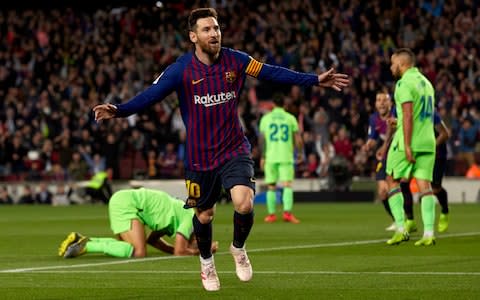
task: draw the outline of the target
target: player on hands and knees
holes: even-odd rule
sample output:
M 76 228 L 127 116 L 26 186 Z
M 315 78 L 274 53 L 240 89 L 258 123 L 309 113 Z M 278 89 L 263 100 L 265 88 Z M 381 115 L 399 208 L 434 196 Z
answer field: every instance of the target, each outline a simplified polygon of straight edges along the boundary
M 116 238 L 94 237 L 87 237 L 75 232 L 70 233 L 59 247 L 59 256 L 66 258 L 73 258 L 88 253 L 103 253 L 110 256 L 127 258 L 132 257 L 145 257 L 147 253 L 147 244 L 167 253 L 179 256 L 184 255 L 198 255 L 199 251 L 193 233 L 193 228 L 191 220 L 193 216 L 193 211 L 183 209 L 183 202 L 162 191 L 141 188 L 122 190 L 114 193 L 108 203 L 109 217 L 111 228 Z M 173 246 L 162 237 L 169 236 L 175 239 Z M 145 225 L 151 231 L 148 238 L 145 238 Z M 212 251 L 216 251 L 219 243 L 215 242 L 212 246 Z

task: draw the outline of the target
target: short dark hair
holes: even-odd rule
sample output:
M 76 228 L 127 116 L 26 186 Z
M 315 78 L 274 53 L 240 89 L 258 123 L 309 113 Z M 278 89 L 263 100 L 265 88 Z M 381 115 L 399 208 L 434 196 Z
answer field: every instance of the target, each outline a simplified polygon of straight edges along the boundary
M 215 9 L 213 8 L 199 8 L 191 11 L 191 12 L 188 19 L 188 27 L 189 31 L 194 31 L 196 24 L 198 19 L 204 18 L 211 17 L 218 19 L 218 15 Z
M 273 95 L 273 103 L 278 107 L 283 107 L 284 103 L 284 95 L 282 93 L 278 92 Z
M 415 55 L 411 49 L 407 48 L 399 48 L 394 51 L 393 55 L 401 55 L 407 58 L 410 65 L 414 66 L 416 62 L 416 59 Z

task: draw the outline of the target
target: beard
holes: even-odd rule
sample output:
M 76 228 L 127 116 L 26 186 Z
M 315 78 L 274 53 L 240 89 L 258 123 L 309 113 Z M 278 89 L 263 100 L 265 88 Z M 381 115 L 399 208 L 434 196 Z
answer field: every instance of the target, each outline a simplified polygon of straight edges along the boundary
M 210 56 L 214 57 L 218 55 L 220 51 L 221 46 L 220 39 L 218 39 L 216 43 L 211 43 L 211 41 L 202 42 L 200 41 L 199 40 L 198 45 L 202 51 Z
M 394 78 L 395 79 L 399 79 L 401 78 L 401 74 L 400 69 L 398 66 L 394 68 L 393 67 L 392 74 Z

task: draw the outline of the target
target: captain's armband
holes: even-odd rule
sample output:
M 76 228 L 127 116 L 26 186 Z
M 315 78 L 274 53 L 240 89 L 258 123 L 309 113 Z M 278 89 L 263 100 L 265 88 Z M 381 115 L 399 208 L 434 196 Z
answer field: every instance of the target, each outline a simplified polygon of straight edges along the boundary
M 245 72 L 246 74 L 257 78 L 264 64 L 250 57 L 250 61 L 247 66 Z

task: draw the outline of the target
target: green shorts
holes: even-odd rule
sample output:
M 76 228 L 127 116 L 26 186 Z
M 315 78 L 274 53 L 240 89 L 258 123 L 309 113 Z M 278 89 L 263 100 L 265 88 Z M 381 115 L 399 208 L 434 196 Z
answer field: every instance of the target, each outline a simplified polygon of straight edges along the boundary
M 288 163 L 270 163 L 266 162 L 264 167 L 265 179 L 265 184 L 274 184 L 278 182 L 289 182 L 293 181 L 294 177 L 294 165 L 292 162 Z
M 392 146 L 389 151 L 387 156 L 386 173 L 391 176 L 396 180 L 404 178 L 405 179 L 409 179 L 412 177 L 429 181 L 432 181 L 433 170 L 435 162 L 435 152 L 414 152 L 413 155 L 416 163 L 411 163 L 407 161 L 406 156 L 404 151 L 394 150 Z
M 143 222 L 137 215 L 138 210 L 137 209 L 131 200 L 134 196 L 133 192 L 126 190 L 115 193 L 110 199 L 108 208 L 109 212 L 110 225 L 112 230 L 115 235 L 125 232 L 129 231 L 131 228 L 131 220 L 136 219 L 143 223 Z

